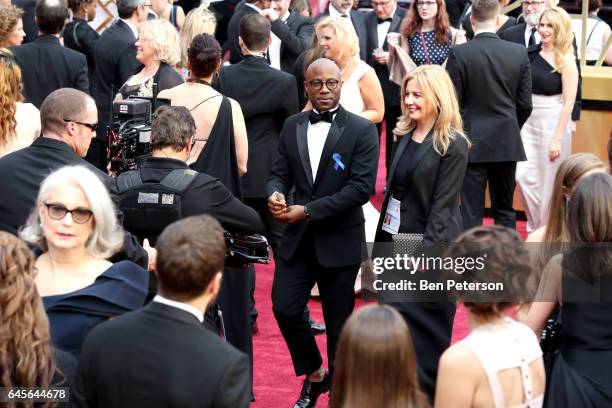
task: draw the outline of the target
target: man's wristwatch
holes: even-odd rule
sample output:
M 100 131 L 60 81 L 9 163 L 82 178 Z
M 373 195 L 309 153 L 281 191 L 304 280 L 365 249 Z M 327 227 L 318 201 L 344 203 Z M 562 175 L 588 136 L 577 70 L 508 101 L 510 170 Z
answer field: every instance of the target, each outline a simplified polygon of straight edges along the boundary
M 306 220 L 309 220 L 310 218 L 310 213 L 308 209 L 307 205 L 305 205 L 303 206 L 304 216 Z

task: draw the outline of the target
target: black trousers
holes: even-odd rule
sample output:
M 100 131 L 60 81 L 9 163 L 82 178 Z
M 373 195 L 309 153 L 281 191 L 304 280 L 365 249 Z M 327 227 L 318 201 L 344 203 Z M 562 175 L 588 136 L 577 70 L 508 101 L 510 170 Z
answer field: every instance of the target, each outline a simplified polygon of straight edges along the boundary
M 491 202 L 491 211 L 496 224 L 515 229 L 516 225 L 516 213 L 512 206 L 513 196 L 516 184 L 515 180 L 516 162 L 497 162 L 495 163 L 469 163 L 465 174 L 461 196 L 461 209 L 464 231 L 482 224 L 485 208 L 485 189 L 488 181 Z
M 277 258 L 272 294 L 273 312 L 290 351 L 296 375 L 310 374 L 322 366 L 322 358 L 304 312 L 311 290 L 315 283 L 318 284 L 325 323 L 327 328 L 327 352 L 330 372 L 333 372 L 333 364 L 335 352 L 343 324 L 353 311 L 355 301 L 354 284 L 360 264 L 334 268 L 328 268 L 319 264 L 315 253 L 312 237 L 306 237 L 290 261 Z
M 396 126 L 399 116 L 401 116 L 401 106 L 385 106 L 384 122 L 386 123 L 386 141 L 385 146 L 386 150 L 385 154 L 387 175 L 391 164 L 394 144 L 393 139 L 393 133 L 392 133 Z M 379 143 L 382 129 L 382 122 L 377 124 L 376 124 L 379 135 Z

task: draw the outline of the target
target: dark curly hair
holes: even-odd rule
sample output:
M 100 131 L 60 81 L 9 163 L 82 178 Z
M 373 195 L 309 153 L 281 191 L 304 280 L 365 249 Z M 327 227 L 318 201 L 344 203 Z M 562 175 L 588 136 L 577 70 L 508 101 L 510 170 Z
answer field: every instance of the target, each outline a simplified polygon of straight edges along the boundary
M 189 62 L 192 75 L 197 78 L 201 78 L 208 77 L 214 73 L 218 67 L 221 60 L 221 47 L 215 38 L 209 34 L 199 34 L 194 37 L 187 51 L 188 60 Z

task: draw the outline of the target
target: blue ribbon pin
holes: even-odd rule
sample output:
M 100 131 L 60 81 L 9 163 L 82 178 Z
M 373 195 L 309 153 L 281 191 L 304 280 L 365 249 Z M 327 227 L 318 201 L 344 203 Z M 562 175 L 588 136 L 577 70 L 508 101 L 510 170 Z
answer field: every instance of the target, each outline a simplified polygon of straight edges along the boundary
M 345 168 L 344 162 L 343 164 L 341 160 L 342 159 L 340 154 L 339 153 L 335 153 L 332 155 L 332 159 L 334 160 L 334 168 L 337 172 L 339 168 L 340 169 L 344 170 Z

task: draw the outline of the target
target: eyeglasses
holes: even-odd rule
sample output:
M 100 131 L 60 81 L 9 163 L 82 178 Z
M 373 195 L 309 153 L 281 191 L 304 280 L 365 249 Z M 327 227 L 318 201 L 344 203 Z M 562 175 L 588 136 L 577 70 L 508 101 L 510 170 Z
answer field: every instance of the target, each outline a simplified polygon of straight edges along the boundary
M 322 89 L 324 83 L 328 90 L 335 90 L 338 86 L 340 82 L 341 81 L 333 79 L 329 79 L 325 81 L 317 80 L 313 80 L 309 82 L 310 86 L 316 90 L 318 90 Z
M 522 6 L 526 8 L 532 6 L 530 7 L 535 7 L 540 6 L 546 3 L 546 1 L 524 1 L 522 4 Z
M 418 1 L 417 0 L 416 5 L 418 8 L 425 8 L 432 7 L 437 4 L 435 1 Z
M 370 4 L 372 8 L 377 7 L 382 7 L 387 6 L 390 2 L 390 0 L 386 0 L 388 1 L 380 2 L 371 2 Z
M 95 132 L 98 124 L 96 123 L 92 123 L 94 124 L 80 122 L 64 118 L 63 121 L 68 123 L 71 122 L 79 124 L 87 127 L 94 132 Z
M 67 209 L 64 205 L 56 203 L 44 203 L 47 209 L 49 215 L 51 219 L 58 220 L 63 220 L 68 212 L 70 213 L 73 221 L 78 224 L 83 224 L 89 221 L 93 215 L 92 211 L 88 209 L 79 207 L 71 210 Z

